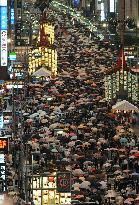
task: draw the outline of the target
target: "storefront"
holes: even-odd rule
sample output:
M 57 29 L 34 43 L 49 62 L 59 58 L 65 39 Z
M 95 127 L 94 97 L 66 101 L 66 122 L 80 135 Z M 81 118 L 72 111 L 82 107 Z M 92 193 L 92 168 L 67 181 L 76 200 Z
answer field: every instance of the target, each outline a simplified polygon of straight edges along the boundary
M 38 175 L 34 175 L 28 178 L 28 187 L 30 187 L 30 193 L 28 194 L 32 193 L 32 199 L 35 205 L 39 205 L 58 204 L 71 204 L 71 193 L 64 193 L 58 192 L 57 175 L 58 174 L 54 173 L 50 175 L 41 175 L 43 176 Z

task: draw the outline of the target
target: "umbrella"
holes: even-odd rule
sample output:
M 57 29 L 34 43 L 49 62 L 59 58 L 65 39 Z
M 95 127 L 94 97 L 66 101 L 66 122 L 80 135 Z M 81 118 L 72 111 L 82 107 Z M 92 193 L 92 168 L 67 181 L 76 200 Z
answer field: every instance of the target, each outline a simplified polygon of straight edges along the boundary
M 83 181 L 80 186 L 80 188 L 86 189 L 90 189 L 91 183 L 88 181 Z
M 128 199 L 124 201 L 124 203 L 129 202 L 133 202 L 135 200 L 132 198 L 128 198 Z
M 51 152 L 55 153 L 59 153 L 58 152 L 56 149 L 52 149 Z
M 23 116 L 28 116 L 30 114 L 28 113 L 23 113 Z
M 109 198 L 114 198 L 118 195 L 117 194 L 114 190 L 108 190 L 108 194 L 104 197 Z
M 40 68 L 40 69 L 32 74 L 32 76 L 39 77 L 47 77 L 51 76 L 51 72 L 47 70 L 44 68 Z
M 43 119 L 42 121 L 41 119 L 41 123 L 45 123 L 49 121 L 47 119 Z
M 80 185 L 79 183 L 75 183 L 72 185 L 75 189 L 75 187 L 78 187 L 79 189 Z
M 28 117 L 33 118 L 34 118 L 38 116 L 39 114 L 38 113 L 34 113 Z
M 106 189 L 107 187 L 107 182 L 106 181 L 103 181 L 99 182 L 101 186 L 102 189 Z
M 79 176 L 84 174 L 84 172 L 80 169 L 77 169 L 73 170 L 73 175 L 75 176 Z
M 127 143 L 128 141 L 126 137 L 123 137 L 120 139 L 120 143 Z
M 130 174 L 133 176 L 139 176 L 139 173 L 133 172 L 135 173 Z
M 69 148 L 70 147 L 73 147 L 75 145 L 75 141 L 72 141 L 68 143 Z
M 77 140 L 77 136 L 74 136 L 69 139 L 73 140 Z
M 76 136 L 78 135 L 72 132 L 68 134 L 70 135 L 68 136 Z
M 111 166 L 111 164 L 109 163 L 105 163 L 103 166 L 106 168 Z
M 136 199 L 135 197 L 135 201 L 139 201 L 139 197 L 138 195 Z
M 123 173 L 122 172 L 118 170 L 113 173 L 116 175 Z
M 32 119 L 28 119 L 27 118 L 26 122 L 30 123 L 34 121 Z
M 80 199 L 86 197 L 83 195 L 77 195 L 73 198 L 78 199 Z
M 139 158 L 139 153 L 136 153 L 131 156 L 138 158 Z
M 113 110 L 128 111 L 134 111 L 139 112 L 139 109 L 137 107 L 125 100 L 121 101 L 117 103 L 115 103 L 117 104 L 112 107 Z

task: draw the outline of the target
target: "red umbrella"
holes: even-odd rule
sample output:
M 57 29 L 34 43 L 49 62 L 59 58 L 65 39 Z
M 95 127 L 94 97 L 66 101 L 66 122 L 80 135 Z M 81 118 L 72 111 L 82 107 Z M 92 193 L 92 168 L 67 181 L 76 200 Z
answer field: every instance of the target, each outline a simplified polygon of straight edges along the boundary
M 139 157 L 139 153 L 136 153 L 131 156 L 138 157 Z
M 108 117 L 115 119 L 115 114 L 111 113 L 107 114 L 110 116 Z

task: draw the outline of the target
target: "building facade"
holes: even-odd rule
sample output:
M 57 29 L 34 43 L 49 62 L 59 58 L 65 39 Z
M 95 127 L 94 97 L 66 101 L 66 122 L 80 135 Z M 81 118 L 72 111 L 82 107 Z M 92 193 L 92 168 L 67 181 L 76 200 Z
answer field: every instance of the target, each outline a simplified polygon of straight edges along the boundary
M 129 17 L 130 18 L 134 18 L 134 19 L 136 23 L 138 28 L 139 28 L 139 0 L 125 0 L 125 18 Z

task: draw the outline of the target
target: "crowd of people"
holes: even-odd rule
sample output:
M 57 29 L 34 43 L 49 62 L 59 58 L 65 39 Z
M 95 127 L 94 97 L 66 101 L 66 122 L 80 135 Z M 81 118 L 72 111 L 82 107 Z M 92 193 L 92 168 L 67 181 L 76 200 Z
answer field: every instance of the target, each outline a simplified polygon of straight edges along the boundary
M 31 163 L 31 153 L 35 153 L 34 160 L 38 166 L 34 166 L 33 170 L 33 174 L 60 171 L 70 171 L 72 174 L 72 201 L 79 203 L 90 202 L 101 205 L 106 204 L 130 204 L 135 205 L 139 204 L 139 141 L 129 121 L 125 120 L 121 120 L 124 115 L 111 113 L 112 103 L 107 102 L 104 96 L 104 79 L 105 71 L 110 68 L 113 62 L 113 56 L 115 51 L 95 36 L 94 33 L 85 28 L 69 15 L 61 13 L 58 14 L 54 11 L 48 10 L 48 21 L 52 22 L 55 26 L 55 31 L 56 35 L 55 44 L 58 54 L 58 76 L 54 79 L 41 80 L 36 83 L 30 82 L 26 90 L 26 99 L 21 108 L 18 110 L 21 116 L 22 122 L 17 125 L 19 130 L 14 137 L 14 142 L 10 143 L 14 154 L 13 159 L 8 158 L 10 175 L 9 180 L 13 180 L 21 192 L 20 195 L 14 193 L 14 198 L 17 204 L 24 200 L 25 190 L 20 190 L 24 183 L 19 178 L 23 180 L 25 176 L 20 176 L 19 172 L 24 170 L 25 162 Z M 15 191 L 13 183 L 9 191 Z M 28 169 L 26 174 L 30 174 L 32 170 Z M 26 160 L 22 160 L 23 155 Z M 33 200 L 29 198 L 30 203 Z M 20 165 L 23 170 L 18 167 Z M 20 170 L 17 174 L 16 170 Z

